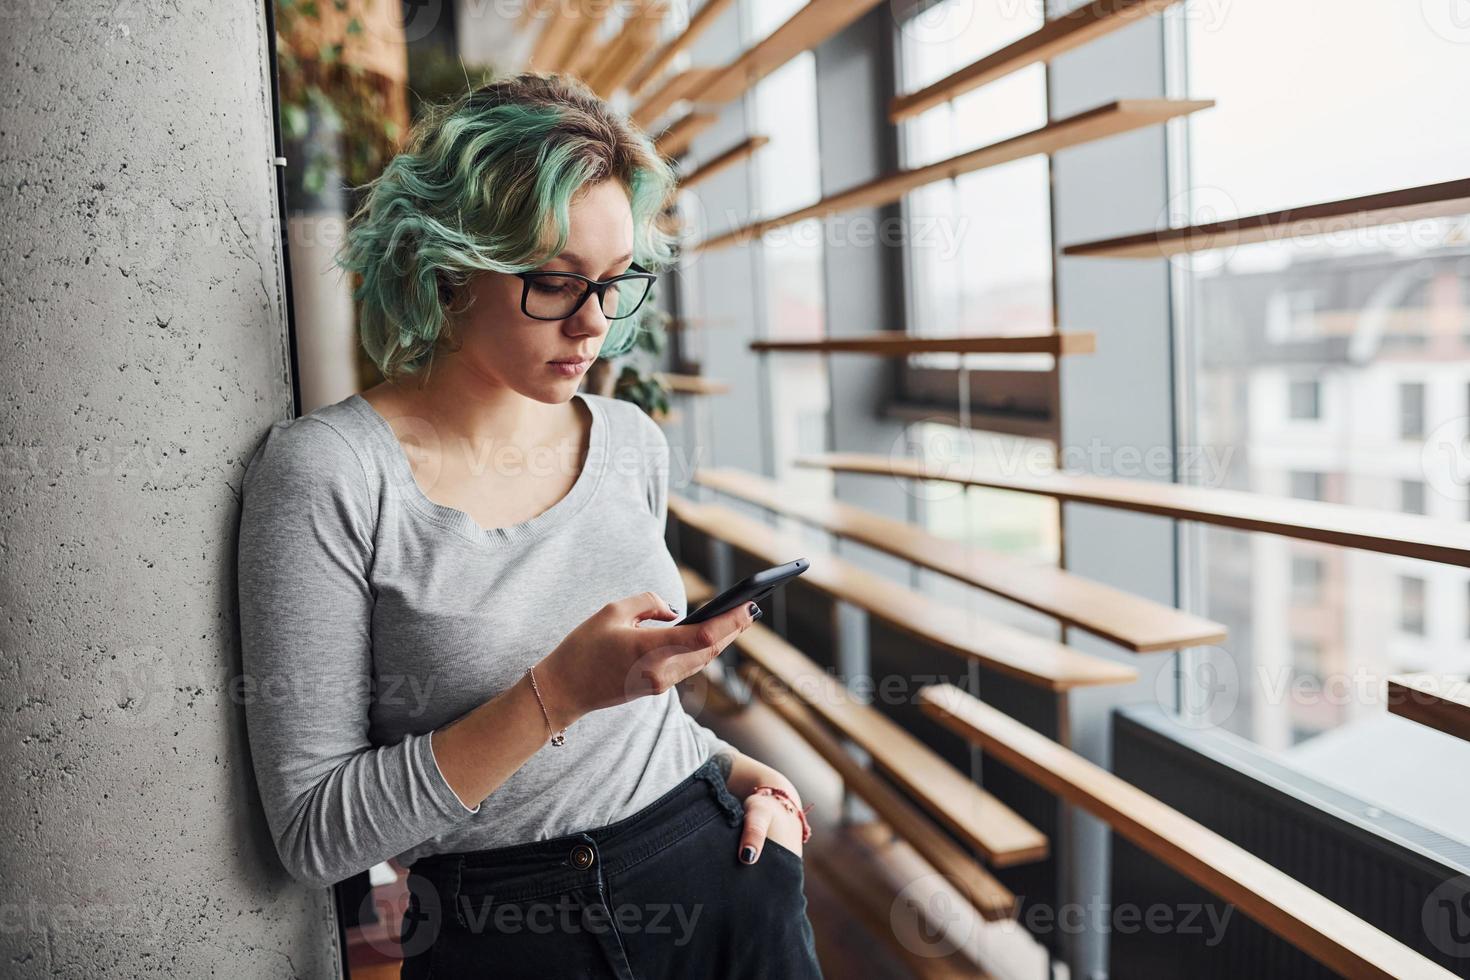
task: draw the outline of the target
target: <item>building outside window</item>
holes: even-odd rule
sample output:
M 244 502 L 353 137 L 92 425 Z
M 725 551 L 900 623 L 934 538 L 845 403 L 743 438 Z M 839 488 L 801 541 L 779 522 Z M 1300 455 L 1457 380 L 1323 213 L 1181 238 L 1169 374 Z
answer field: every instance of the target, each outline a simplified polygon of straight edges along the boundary
M 1399 434 L 1402 439 L 1422 439 L 1425 434 L 1425 385 L 1417 382 L 1401 382 L 1398 387 L 1399 393 L 1400 418 Z
M 1289 418 L 1293 420 L 1317 420 L 1321 418 L 1321 385 L 1319 381 L 1314 380 L 1295 380 L 1290 382 L 1289 397 Z
M 1463 475 L 1470 355 L 1470 220 L 1458 217 L 1223 249 L 1173 260 L 1184 298 L 1177 326 L 1191 354 L 1180 375 L 1188 395 L 1181 428 L 1228 462 L 1220 486 L 1266 494 L 1461 520 L 1467 516 Z M 1394 5 L 1353 0 L 1336 4 L 1235 5 L 1218 24 L 1182 17 L 1186 41 L 1173 52 L 1184 60 L 1188 96 L 1217 99 L 1216 108 L 1193 116 L 1173 148 L 1186 156 L 1190 209 L 1202 222 L 1462 178 L 1470 151 L 1470 128 L 1442 124 L 1459 112 L 1470 81 L 1470 58 Z M 1381 679 L 1405 669 L 1464 674 L 1470 670 L 1468 631 L 1436 632 L 1438 622 L 1461 622 L 1462 610 L 1442 611 L 1435 604 L 1466 595 L 1463 569 L 1350 549 L 1323 548 L 1320 568 L 1311 571 L 1283 539 L 1212 528 L 1190 537 L 1184 559 L 1200 584 L 1200 611 L 1228 625 L 1228 649 L 1239 674 L 1239 698 L 1225 728 L 1293 761 L 1309 774 L 1465 840 L 1470 834 L 1463 820 L 1449 820 L 1435 789 L 1401 794 L 1368 758 L 1391 749 L 1413 758 L 1426 734 L 1384 710 Z M 1354 692 L 1331 718 L 1282 685 L 1282 679 L 1314 671 Z M 1324 411 L 1303 377 L 1329 378 L 1335 411 Z M 1301 46 L 1300 37 L 1320 37 L 1329 19 L 1330 42 Z M 1465 745 L 1436 746 L 1436 752 L 1465 753 Z M 1364 133 L 1372 133 L 1372 152 L 1363 152 Z M 1292 423 L 1320 417 L 1309 430 Z

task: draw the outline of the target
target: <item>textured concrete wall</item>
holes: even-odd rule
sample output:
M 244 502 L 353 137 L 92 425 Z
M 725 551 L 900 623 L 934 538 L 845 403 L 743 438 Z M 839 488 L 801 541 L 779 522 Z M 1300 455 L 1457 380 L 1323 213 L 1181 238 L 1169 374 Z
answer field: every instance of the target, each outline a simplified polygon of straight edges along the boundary
M 330 977 L 339 971 L 328 894 L 296 886 L 279 868 L 254 791 L 241 709 L 230 697 L 228 679 L 240 670 L 234 607 L 234 543 L 241 467 L 270 421 L 291 415 L 274 184 L 262 3 L 91 3 L 22 1 L 0 10 L 0 196 L 0 322 L 3 326 L 0 520 L 0 976 Z

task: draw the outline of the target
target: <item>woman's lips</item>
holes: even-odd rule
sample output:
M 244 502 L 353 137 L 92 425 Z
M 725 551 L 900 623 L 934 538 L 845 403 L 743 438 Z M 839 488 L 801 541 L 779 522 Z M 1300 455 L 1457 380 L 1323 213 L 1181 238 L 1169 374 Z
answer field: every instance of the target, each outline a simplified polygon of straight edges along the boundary
M 565 360 L 549 362 L 553 369 L 562 376 L 573 377 L 582 373 L 592 364 L 592 359 L 570 361 Z

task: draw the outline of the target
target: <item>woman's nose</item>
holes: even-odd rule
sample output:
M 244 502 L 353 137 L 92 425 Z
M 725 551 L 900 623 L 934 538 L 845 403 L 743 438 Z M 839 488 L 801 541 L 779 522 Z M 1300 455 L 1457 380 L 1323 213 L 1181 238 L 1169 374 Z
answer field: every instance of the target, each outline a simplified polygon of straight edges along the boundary
M 569 332 L 577 336 L 601 336 L 607 333 L 610 323 L 595 295 L 587 300 L 574 316 L 565 321 Z

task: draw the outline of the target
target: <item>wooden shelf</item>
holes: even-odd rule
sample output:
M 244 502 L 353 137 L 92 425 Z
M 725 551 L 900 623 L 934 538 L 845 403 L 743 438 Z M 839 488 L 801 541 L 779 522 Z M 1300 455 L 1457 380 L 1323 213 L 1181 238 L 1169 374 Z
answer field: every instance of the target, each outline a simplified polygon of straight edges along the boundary
M 684 31 L 667 43 L 638 70 L 629 84 L 629 92 L 637 97 L 671 66 L 679 54 L 686 50 L 733 4 L 734 0 L 708 0 L 690 18 Z M 639 107 L 633 118 L 637 120 L 647 103 Z M 654 119 L 661 113 L 653 113 Z M 718 69 L 708 69 L 712 72 Z
M 810 0 L 765 38 L 745 51 L 735 60 L 723 68 L 715 78 L 697 94 L 698 100 L 705 103 L 722 104 L 736 99 L 767 75 L 804 51 L 812 49 L 859 19 L 870 10 L 878 6 L 883 0 Z
M 893 331 L 809 340 L 757 340 L 748 344 L 752 351 L 775 352 L 857 353 L 887 357 L 903 357 L 924 353 L 1049 354 L 1055 356 L 1089 354 L 1095 352 L 1095 334 L 1088 332 L 1051 333 L 1003 336 L 922 337 Z
M 946 482 L 1048 496 L 1064 502 L 1081 503 L 1282 536 L 1357 549 L 1470 567 L 1470 524 L 1329 503 L 1178 484 L 1072 474 L 1010 475 L 948 471 L 915 459 L 874 454 L 834 453 L 796 459 L 795 465 L 846 472 Z
M 1390 677 L 1387 684 L 1389 712 L 1464 740 L 1470 741 L 1470 680 L 1462 676 L 1445 676 L 1420 673 Z
M 805 555 L 811 564 L 799 581 L 834 599 L 848 602 L 899 630 L 928 643 L 1026 683 L 1059 693 L 1079 686 L 1126 684 L 1137 680 L 1137 671 L 1123 664 L 1077 651 L 1054 641 L 1036 637 L 954 607 L 822 552 L 814 554 L 810 543 L 775 530 L 763 522 L 723 506 L 697 503 L 671 494 L 668 511 L 682 524 L 775 566 Z
M 1454 975 L 1259 858 L 1109 772 L 949 684 L 923 687 L 918 694 L 922 710 L 945 726 L 982 747 L 985 752 L 1062 799 L 1092 814 L 1134 845 L 1227 902 L 1302 951 L 1343 976 L 1371 978 L 1450 978 Z
M 737 641 L 744 657 L 781 685 L 777 691 L 768 683 L 756 685 L 762 699 L 806 735 L 814 732 L 803 716 L 819 718 L 864 751 L 928 812 L 977 850 L 992 867 L 1006 867 L 1043 860 L 1048 856 L 1048 840 L 1043 834 L 878 710 L 857 702 L 839 682 L 766 627 L 756 625 Z M 1014 897 L 1007 902 L 998 894 L 989 904 L 992 918 L 1002 918 L 1014 910 Z
M 1091 4 L 1046 22 L 1040 29 L 994 52 L 915 92 L 895 97 L 890 104 L 890 120 L 896 123 L 912 117 L 974 89 L 1032 64 L 1047 61 L 1170 6 L 1178 0 L 1096 0 Z
M 1345 232 L 1368 227 L 1470 213 L 1470 178 L 1451 181 L 1199 225 L 1146 232 L 1067 246 L 1062 251 L 1067 257 L 1158 258 L 1219 248 Z
M 998 867 L 1045 859 L 1049 843 L 1044 835 L 875 708 L 857 701 L 845 686 L 768 627 L 758 622 L 735 639 L 744 665 L 754 666 L 762 676 L 747 679 L 756 695 L 785 720 L 842 776 L 845 785 L 855 792 L 937 869 L 963 883 L 973 905 L 989 920 L 1008 918 L 1015 912 L 1015 897 L 952 841 L 930 824 L 930 816 L 944 823 Z M 851 755 L 827 727 L 863 748 L 924 809 L 922 813 Z M 681 571 L 691 603 L 712 592 L 707 582 L 686 567 Z
M 1152 125 L 1213 106 L 1212 100 L 1129 99 L 1111 102 L 1023 134 L 921 167 L 891 173 L 824 198 L 812 205 L 772 218 L 760 220 L 713 237 L 695 246 L 699 249 L 710 249 L 749 242 L 772 230 L 806 220 L 860 208 L 873 207 L 895 202 L 918 187 L 1038 154 L 1046 154 Z
M 700 67 L 687 69 L 669 78 L 664 84 L 633 112 L 630 118 L 641 127 L 647 127 L 656 121 L 678 102 L 688 98 L 690 94 L 706 84 L 719 69 Z
M 606 98 L 623 86 L 657 43 L 661 24 L 668 7 L 666 0 L 638 0 L 633 9 L 629 11 L 619 31 L 597 58 L 596 64 L 586 73 L 585 81 L 601 98 Z
M 748 138 L 719 154 L 681 178 L 679 184 L 681 188 L 688 189 L 743 160 L 751 156 L 770 142 L 769 136 L 757 135 Z
M 699 375 L 658 373 L 657 377 L 662 380 L 671 391 L 677 394 L 696 395 L 718 395 L 728 393 L 731 389 L 727 382 Z
M 693 479 L 701 485 L 811 525 L 977 587 L 1053 617 L 1067 625 L 1083 629 L 1139 653 L 1218 643 L 1226 638 L 1226 627 L 1167 606 L 1079 577 L 1051 565 L 1035 565 L 929 533 L 926 529 L 831 499 L 812 499 L 761 476 L 730 469 L 699 469 Z
M 674 158 L 683 154 L 698 135 L 713 125 L 719 119 L 716 113 L 692 112 L 683 116 L 668 127 L 655 141 L 656 149 L 665 157 Z
M 587 20 L 580 8 L 564 4 L 555 4 L 546 16 L 546 21 L 537 34 L 528 59 L 528 67 L 536 71 L 551 72 L 560 70 L 569 54 L 572 41 Z

